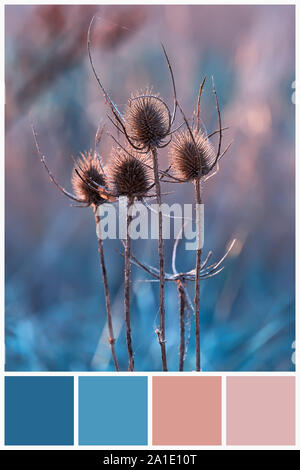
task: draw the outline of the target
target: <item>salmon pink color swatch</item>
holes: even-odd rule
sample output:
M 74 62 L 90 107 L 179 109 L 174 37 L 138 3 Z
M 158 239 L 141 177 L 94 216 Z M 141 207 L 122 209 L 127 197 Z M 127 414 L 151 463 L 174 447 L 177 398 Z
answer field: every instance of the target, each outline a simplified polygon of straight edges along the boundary
M 153 445 L 221 445 L 221 377 L 181 377 L 159 377 L 153 377 L 153 421 L 152 425 L 153 431 Z
M 249 377 L 227 377 L 227 445 L 295 445 L 295 377 L 274 376 L 264 377 L 253 376 Z

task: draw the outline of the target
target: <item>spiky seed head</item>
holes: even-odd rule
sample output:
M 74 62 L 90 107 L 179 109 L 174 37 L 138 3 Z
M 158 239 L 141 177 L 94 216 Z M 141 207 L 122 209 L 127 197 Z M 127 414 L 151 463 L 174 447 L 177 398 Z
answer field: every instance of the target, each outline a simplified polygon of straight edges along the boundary
M 192 132 L 193 138 L 188 130 L 181 131 L 175 134 L 169 150 L 169 156 L 173 171 L 175 176 L 185 181 L 200 179 L 208 173 L 214 160 L 214 152 L 210 143 L 201 132 L 200 132 L 195 129 Z
M 78 199 L 84 200 L 87 204 L 97 206 L 107 201 L 106 198 L 101 197 L 101 190 L 99 191 L 97 184 L 106 187 L 106 182 L 97 156 L 94 151 L 91 150 L 80 154 L 77 165 L 74 166 L 72 178 L 72 184 L 74 192 Z M 77 169 L 78 173 L 74 170 Z
M 127 105 L 125 112 L 126 129 L 129 136 L 135 144 L 140 144 L 144 147 L 156 147 L 165 138 L 169 131 L 170 116 L 166 105 L 160 100 L 159 95 L 153 93 L 151 89 L 148 88 L 142 92 L 132 96 Z
M 118 148 L 112 148 L 111 161 L 108 170 L 109 183 L 113 192 L 119 196 L 126 196 L 130 198 L 136 197 L 139 198 L 145 196 L 151 184 L 151 178 L 150 173 L 146 165 L 148 160 L 147 156 L 137 155 L 131 151 L 133 150 L 128 148 L 128 154 L 125 150 Z

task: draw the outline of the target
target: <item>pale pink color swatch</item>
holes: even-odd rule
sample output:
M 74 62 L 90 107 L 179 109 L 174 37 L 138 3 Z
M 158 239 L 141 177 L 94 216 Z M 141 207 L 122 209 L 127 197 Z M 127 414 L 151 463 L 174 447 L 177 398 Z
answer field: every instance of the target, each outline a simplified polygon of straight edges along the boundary
M 170 377 L 153 377 L 153 402 L 152 406 L 153 418 L 152 424 L 153 434 L 153 445 L 221 445 L 221 377 L 212 376 L 198 377 L 172 376 Z
M 255 376 L 241 377 L 227 377 L 227 408 L 226 412 L 227 416 L 227 445 L 295 445 L 295 377 Z

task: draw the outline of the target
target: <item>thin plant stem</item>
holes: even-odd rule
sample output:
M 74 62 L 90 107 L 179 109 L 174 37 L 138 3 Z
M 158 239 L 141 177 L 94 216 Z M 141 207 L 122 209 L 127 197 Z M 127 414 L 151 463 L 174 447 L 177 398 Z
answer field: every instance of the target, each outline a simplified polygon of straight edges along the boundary
M 104 256 L 103 243 L 101 236 L 97 236 L 98 242 L 98 249 L 102 274 L 104 289 L 106 307 L 108 330 L 109 335 L 108 340 L 110 346 L 113 360 L 116 371 L 119 371 L 119 367 L 116 353 L 115 348 L 115 342 L 111 312 L 110 297 L 105 260 Z M 94 209 L 95 222 L 100 228 L 100 218 L 98 214 L 97 216 L 96 210 L 96 206 Z
M 196 114 L 197 118 L 197 126 L 196 128 L 199 133 L 200 127 L 200 106 L 201 98 L 203 90 L 204 85 L 206 80 L 206 78 L 205 76 L 200 86 L 197 102 L 197 110 Z
M 165 289 L 164 283 L 165 283 L 164 260 L 164 247 L 162 235 L 162 220 L 161 203 L 162 205 L 161 197 L 161 193 L 157 153 L 157 148 L 152 148 L 151 150 L 153 162 L 153 166 L 155 185 L 156 194 L 157 202 L 159 209 L 158 213 L 159 235 L 158 243 L 159 265 L 160 296 L 160 330 L 158 335 L 158 339 L 161 349 L 161 355 L 163 370 L 167 372 L 167 360 L 165 342 L 165 308 L 164 301 Z
M 200 280 L 201 260 L 202 248 L 196 250 L 196 255 L 195 278 L 195 295 L 194 299 L 195 307 L 195 330 L 196 352 L 196 371 L 201 371 L 200 348 Z M 197 178 L 194 183 L 195 189 L 195 195 L 196 207 L 201 203 L 200 182 Z M 197 224 L 197 230 L 199 230 L 199 226 Z M 198 232 L 196 236 L 199 236 Z
M 179 356 L 179 371 L 183 371 L 184 369 L 185 346 L 185 295 L 184 290 L 180 281 L 177 284 L 178 293 L 179 299 L 179 313 L 180 335 Z
M 130 260 L 131 256 L 131 245 L 130 230 L 129 230 L 132 217 L 130 214 L 130 209 L 132 201 L 129 197 L 127 200 L 127 227 L 126 234 L 125 257 L 125 263 L 124 294 L 124 307 L 125 315 L 126 333 L 126 337 L 128 353 L 128 370 L 133 372 L 134 368 L 134 361 L 132 343 L 131 333 L 130 314 L 130 280 L 131 264 Z

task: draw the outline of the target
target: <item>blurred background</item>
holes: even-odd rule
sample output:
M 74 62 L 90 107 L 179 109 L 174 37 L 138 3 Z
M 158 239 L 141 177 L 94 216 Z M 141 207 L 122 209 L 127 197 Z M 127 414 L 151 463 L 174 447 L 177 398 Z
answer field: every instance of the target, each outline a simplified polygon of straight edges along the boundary
M 201 350 L 203 371 L 294 371 L 292 359 L 295 332 L 294 285 L 294 117 L 293 90 L 295 53 L 294 46 L 294 6 L 88 6 L 30 5 L 6 7 L 6 366 L 7 371 L 65 371 L 114 370 L 107 338 L 106 315 L 92 210 L 74 208 L 50 181 L 36 154 L 29 119 L 34 121 L 42 151 L 47 157 L 48 164 L 61 184 L 69 190 L 73 163 L 71 158 L 92 146 L 98 125 L 106 121 L 108 131 L 115 132 L 106 117 L 108 109 L 89 65 L 86 47 L 87 28 L 94 13 L 98 16 L 92 31 L 92 50 L 96 69 L 121 111 L 131 93 L 150 84 L 172 107 L 172 92 L 169 75 L 160 46 L 160 40 L 165 44 L 175 73 L 178 97 L 187 115 L 192 116 L 200 83 L 205 74 L 207 81 L 202 100 L 202 118 L 208 132 L 215 130 L 218 124 L 210 77 L 214 76 L 222 113 L 223 125 L 230 126 L 223 139 L 225 144 L 234 139 L 234 144 L 221 162 L 219 173 L 203 186 L 203 200 L 205 204 L 205 238 L 204 255 L 213 248 L 215 260 L 221 256 L 233 237 L 238 240 L 223 272 L 217 277 L 201 282 Z M 136 370 L 161 370 L 160 350 L 154 330 L 159 324 L 158 306 L 159 294 L 158 284 L 143 281 L 150 278 L 143 272 L 133 267 L 132 331 Z M 105 248 L 112 303 L 117 352 L 122 370 L 127 370 L 127 353 L 123 320 L 123 258 L 119 255 L 120 241 L 105 241 Z M 166 329 L 169 370 L 177 370 L 179 333 L 177 292 L 175 285 L 166 285 Z M 193 202 L 192 184 L 164 185 L 163 191 L 176 191 L 165 198 L 165 202 Z M 141 259 L 157 266 L 157 246 L 155 241 L 133 242 L 134 253 Z M 194 253 L 184 250 L 183 242 L 178 248 L 177 267 L 182 271 L 194 268 Z M 192 328 L 184 370 L 195 369 L 194 321 L 187 318 L 187 329 Z M 104 161 L 108 162 L 112 141 L 107 135 L 101 145 Z M 170 273 L 173 240 L 166 242 L 166 268 Z M 160 167 L 166 169 L 168 156 L 167 149 L 160 152 Z M 181 123 L 179 114 L 175 123 Z

